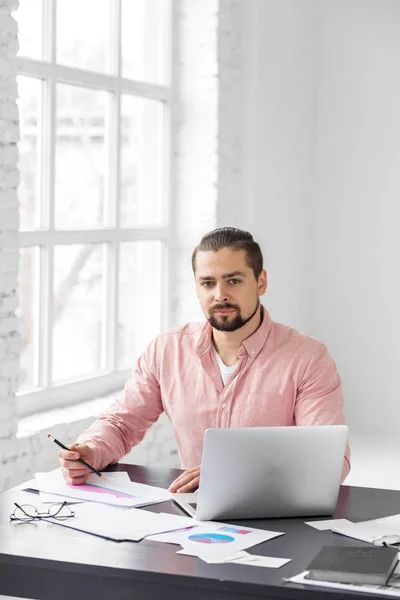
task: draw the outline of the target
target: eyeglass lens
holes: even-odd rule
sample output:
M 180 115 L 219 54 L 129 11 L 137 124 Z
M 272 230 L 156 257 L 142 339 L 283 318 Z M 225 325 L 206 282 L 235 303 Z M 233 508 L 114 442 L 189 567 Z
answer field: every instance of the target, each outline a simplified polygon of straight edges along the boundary
M 20 520 L 24 520 L 28 521 L 37 518 L 38 514 L 37 508 L 31 505 L 16 505 L 15 511 L 14 511 L 13 515 L 15 519 Z
M 53 518 L 59 519 L 60 520 L 67 519 L 72 516 L 74 516 L 74 514 L 68 505 L 64 502 L 60 503 L 53 504 L 49 507 L 48 511 L 48 515 Z

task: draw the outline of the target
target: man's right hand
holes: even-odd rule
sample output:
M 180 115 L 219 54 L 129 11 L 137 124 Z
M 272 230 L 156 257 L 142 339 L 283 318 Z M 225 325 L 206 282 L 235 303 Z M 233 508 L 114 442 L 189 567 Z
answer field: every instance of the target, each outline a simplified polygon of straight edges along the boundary
M 63 475 L 67 483 L 74 485 L 81 485 L 86 481 L 91 472 L 88 468 L 81 464 L 77 459 L 81 458 L 92 466 L 93 462 L 95 451 L 86 445 L 80 444 L 74 444 L 69 446 L 69 450 L 60 449 L 58 453 L 61 465 Z

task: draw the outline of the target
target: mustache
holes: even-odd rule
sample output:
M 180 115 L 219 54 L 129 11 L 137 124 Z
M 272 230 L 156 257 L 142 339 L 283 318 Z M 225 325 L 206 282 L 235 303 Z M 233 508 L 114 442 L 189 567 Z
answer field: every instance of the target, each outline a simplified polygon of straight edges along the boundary
M 240 310 L 239 307 L 240 306 L 224 303 L 226 304 L 220 304 L 216 305 L 209 310 L 210 314 L 212 314 L 217 311 L 220 310 L 231 309 Z

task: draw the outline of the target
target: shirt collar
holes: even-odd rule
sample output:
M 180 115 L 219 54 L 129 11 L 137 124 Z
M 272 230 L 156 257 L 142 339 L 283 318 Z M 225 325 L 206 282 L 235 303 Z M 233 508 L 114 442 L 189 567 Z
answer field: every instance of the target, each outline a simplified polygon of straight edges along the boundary
M 256 356 L 263 347 L 265 343 L 272 326 L 272 321 L 268 312 L 262 304 L 261 306 L 261 314 L 262 320 L 258 329 L 249 337 L 243 342 L 239 350 L 238 355 L 241 356 L 246 352 L 252 358 Z M 200 332 L 200 335 L 197 343 L 195 349 L 199 357 L 211 351 L 212 341 L 212 328 L 209 322 L 207 320 Z

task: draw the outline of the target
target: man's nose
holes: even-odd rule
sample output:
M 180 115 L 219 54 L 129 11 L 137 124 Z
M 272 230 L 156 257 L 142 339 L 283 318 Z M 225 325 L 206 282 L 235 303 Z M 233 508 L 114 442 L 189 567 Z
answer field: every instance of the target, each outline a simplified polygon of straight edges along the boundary
M 229 295 L 228 291 L 225 285 L 224 284 L 220 284 L 215 286 L 215 300 L 220 303 L 228 301 Z

